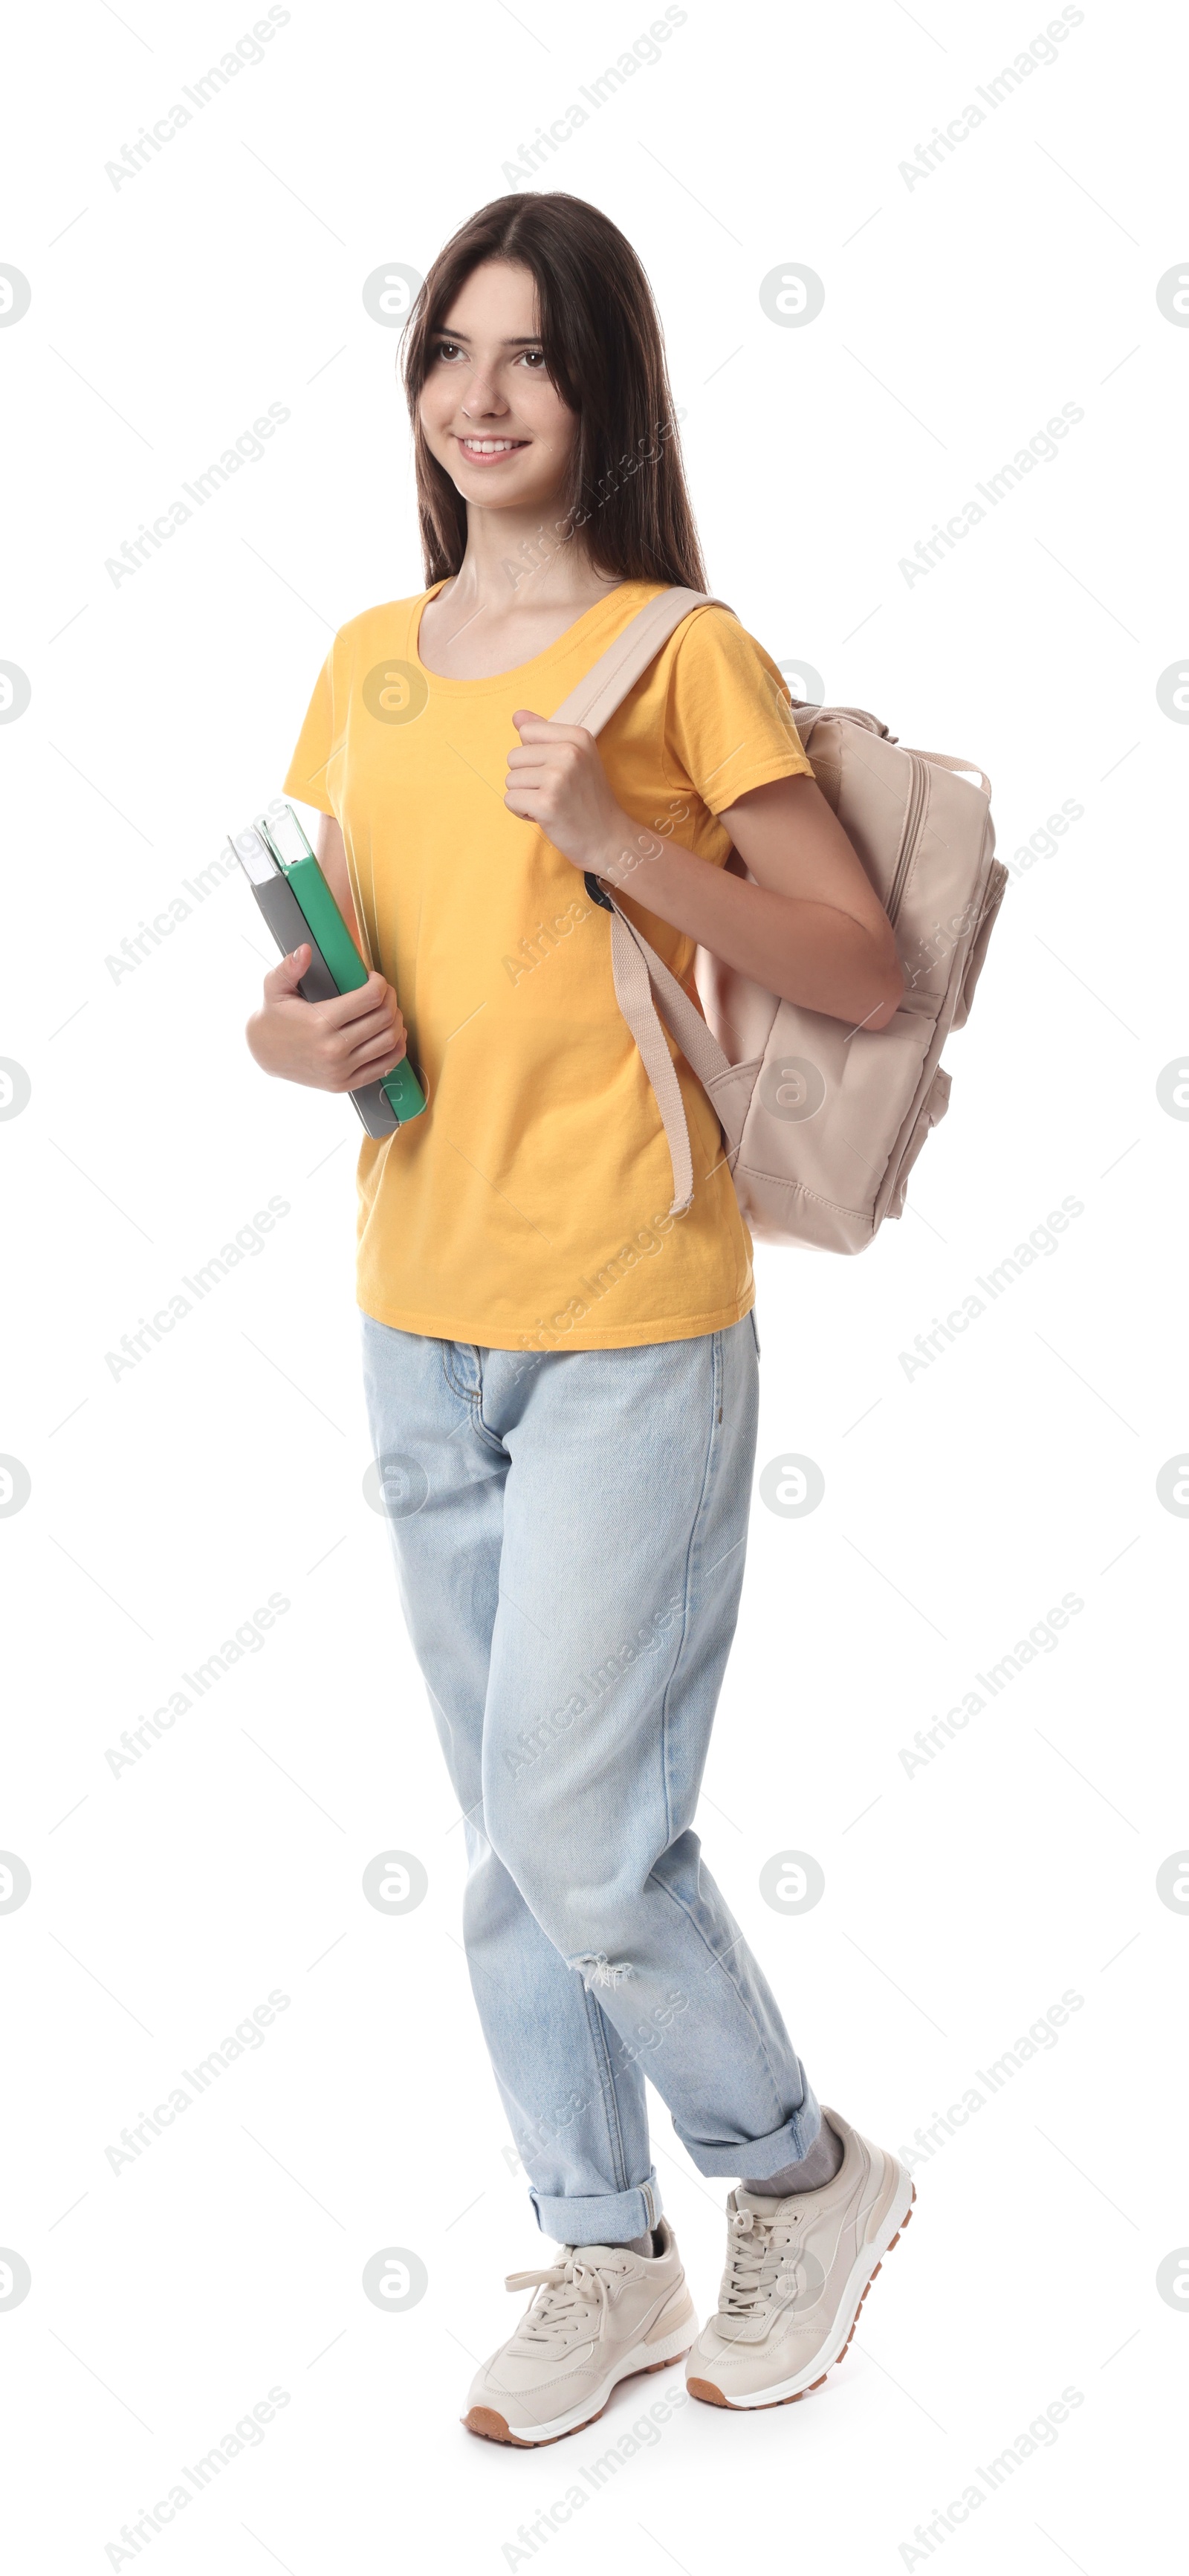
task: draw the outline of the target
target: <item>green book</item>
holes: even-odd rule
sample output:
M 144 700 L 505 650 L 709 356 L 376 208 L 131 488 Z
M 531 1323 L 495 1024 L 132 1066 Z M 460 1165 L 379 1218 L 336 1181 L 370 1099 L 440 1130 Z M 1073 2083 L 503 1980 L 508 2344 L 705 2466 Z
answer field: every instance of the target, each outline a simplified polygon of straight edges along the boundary
M 249 881 L 259 909 L 282 954 L 288 954 L 304 942 L 314 953 L 298 988 L 305 1000 L 318 1001 L 363 987 L 368 973 L 293 807 L 286 805 L 284 817 L 263 819 L 228 840 Z M 426 1099 L 406 1058 L 382 1081 L 362 1086 L 349 1094 L 368 1134 L 378 1139 L 424 1112 Z

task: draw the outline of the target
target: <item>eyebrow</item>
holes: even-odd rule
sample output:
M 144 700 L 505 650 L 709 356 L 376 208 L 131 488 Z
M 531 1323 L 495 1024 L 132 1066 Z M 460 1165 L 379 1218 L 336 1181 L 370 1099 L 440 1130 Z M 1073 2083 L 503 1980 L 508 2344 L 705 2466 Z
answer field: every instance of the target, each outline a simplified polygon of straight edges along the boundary
M 540 333 L 517 338 L 506 338 L 498 345 L 519 347 L 541 345 L 542 336 Z M 432 336 L 444 336 L 460 341 L 469 341 L 473 336 L 443 323 Z

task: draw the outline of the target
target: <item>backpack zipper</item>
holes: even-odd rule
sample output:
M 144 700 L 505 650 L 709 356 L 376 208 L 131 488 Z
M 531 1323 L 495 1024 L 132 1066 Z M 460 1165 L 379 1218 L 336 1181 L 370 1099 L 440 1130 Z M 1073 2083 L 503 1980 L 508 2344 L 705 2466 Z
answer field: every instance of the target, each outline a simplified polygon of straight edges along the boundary
M 906 881 L 926 800 L 928 777 L 925 763 L 914 753 L 907 753 L 911 766 L 909 794 L 904 826 L 893 879 L 885 906 L 889 922 L 895 926 L 901 905 Z

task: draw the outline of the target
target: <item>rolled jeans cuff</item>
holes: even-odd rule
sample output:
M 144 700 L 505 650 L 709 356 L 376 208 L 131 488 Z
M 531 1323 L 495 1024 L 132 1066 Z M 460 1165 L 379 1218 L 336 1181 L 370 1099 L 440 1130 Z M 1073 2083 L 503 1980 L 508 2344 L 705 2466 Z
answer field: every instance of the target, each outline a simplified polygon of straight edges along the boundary
M 808 2155 L 819 2133 L 823 2113 L 811 2088 L 807 2085 L 802 2104 L 779 2129 L 754 2140 L 710 2144 L 682 2135 L 682 2143 L 698 2171 L 707 2176 L 726 2176 L 759 2181 Z
M 560 2244 L 573 2245 L 626 2242 L 647 2233 L 661 2216 L 661 2198 L 654 2168 L 640 2185 L 617 2194 L 590 2197 L 550 2197 L 530 2186 L 530 2195 L 541 2231 Z

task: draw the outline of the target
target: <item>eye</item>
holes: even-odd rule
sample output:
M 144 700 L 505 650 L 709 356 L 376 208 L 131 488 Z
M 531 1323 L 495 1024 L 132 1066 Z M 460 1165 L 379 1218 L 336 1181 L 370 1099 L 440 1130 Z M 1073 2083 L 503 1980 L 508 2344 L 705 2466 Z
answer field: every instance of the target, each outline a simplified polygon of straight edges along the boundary
M 546 364 L 543 350 L 535 349 L 522 351 L 520 362 L 525 364 L 531 372 L 544 372 Z
M 447 359 L 451 356 L 460 354 L 459 344 L 443 337 L 431 344 L 431 355 L 434 360 Z

